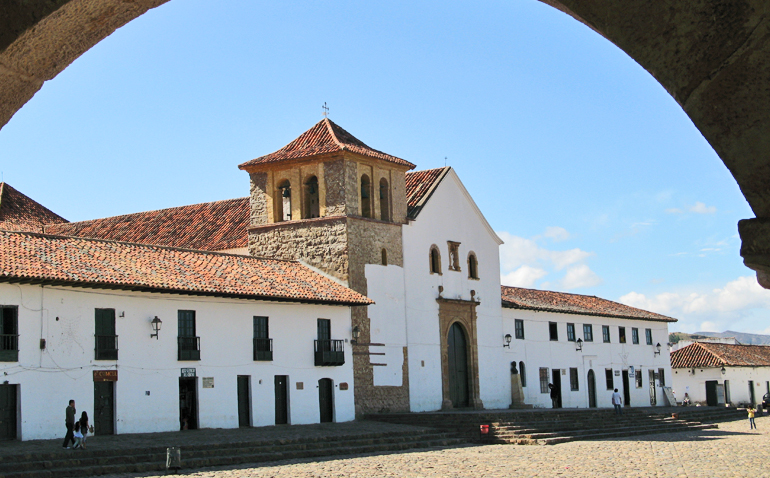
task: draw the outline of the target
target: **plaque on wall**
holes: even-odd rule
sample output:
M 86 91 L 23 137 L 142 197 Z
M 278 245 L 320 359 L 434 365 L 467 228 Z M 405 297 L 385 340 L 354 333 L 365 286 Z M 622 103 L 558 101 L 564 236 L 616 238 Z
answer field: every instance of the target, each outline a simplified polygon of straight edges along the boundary
M 339 389 L 345 391 L 343 390 L 348 390 L 348 383 L 346 382 L 341 382 L 339 385 Z
M 93 370 L 93 381 L 96 382 L 110 381 L 115 382 L 118 380 L 118 370 Z
M 196 369 L 194 368 L 181 368 L 181 377 L 196 377 Z
M 206 389 L 207 388 L 214 388 L 214 377 L 203 377 L 202 380 L 202 388 Z

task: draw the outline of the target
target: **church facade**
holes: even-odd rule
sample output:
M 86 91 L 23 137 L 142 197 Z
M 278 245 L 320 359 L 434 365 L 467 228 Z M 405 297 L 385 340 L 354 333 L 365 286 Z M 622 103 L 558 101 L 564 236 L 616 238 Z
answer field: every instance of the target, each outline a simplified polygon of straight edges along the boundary
M 29 408 L 42 406 L 25 398 L 41 394 L 31 377 L 44 371 L 53 375 L 63 403 L 69 391 L 115 376 L 121 396 L 110 419 L 113 431 L 132 432 L 139 407 L 148 406 L 167 418 L 154 424 L 159 430 L 175 429 L 186 415 L 169 396 L 194 397 L 195 427 L 224 427 L 348 420 L 372 413 L 519 407 L 609 407 L 609 387 L 622 389 L 629 405 L 662 405 L 662 390 L 671 374 L 665 343 L 671 318 L 589 296 L 506 287 L 500 285 L 499 247 L 501 242 L 452 168 L 413 171 L 415 164 L 371 148 L 326 118 L 280 150 L 239 165 L 249 176 L 249 197 L 71 223 L 29 200 L 0 201 L 0 230 L 10 230 L 7 240 L 75 250 L 111 246 L 95 269 L 89 259 L 65 265 L 30 247 L 0 251 L 0 303 L 17 317 L 0 334 L 15 336 L 17 351 L 0 360 L 0 370 L 8 373 L 6 408 L 14 406 L 25 437 L 43 437 L 53 431 L 24 424 Z M 121 336 L 120 360 L 107 363 L 90 357 L 91 335 Z M 39 277 L 23 278 L 8 265 L 22 257 L 37 264 Z M 185 366 L 179 368 L 179 343 L 200 339 L 200 354 L 185 355 Z M 142 340 L 155 315 L 174 332 Z M 125 262 L 127 256 L 169 253 L 177 261 Z M 47 307 L 28 308 L 25 297 L 40 297 Z M 68 268 L 63 278 L 52 279 L 40 272 Z M 84 271 L 97 270 L 91 284 L 81 281 Z M 107 333 L 91 330 L 95 323 L 107 320 Z M 551 400 L 548 383 L 560 390 L 558 400 Z M 96 410 L 98 393 L 82 405 Z M 34 341 L 48 339 L 45 347 L 35 350 Z M 211 265 L 204 271 L 194 270 L 202 263 Z

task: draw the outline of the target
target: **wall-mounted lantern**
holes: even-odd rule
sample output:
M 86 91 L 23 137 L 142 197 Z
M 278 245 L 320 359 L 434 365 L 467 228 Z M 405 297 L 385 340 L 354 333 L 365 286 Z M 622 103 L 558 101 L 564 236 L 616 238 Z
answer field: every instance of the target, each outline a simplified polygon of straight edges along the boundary
M 576 351 L 581 351 L 582 353 L 583 343 L 583 342 L 581 338 L 578 338 L 576 342 Z
M 154 333 L 149 336 L 151 337 L 155 337 L 157 341 L 158 339 L 159 331 L 161 330 L 162 322 L 156 315 L 152 321 L 151 320 L 151 325 Z
M 657 343 L 655 347 L 654 355 L 660 355 L 661 351 L 661 344 L 659 343 Z
M 358 326 L 354 326 L 352 330 L 352 337 L 351 344 L 356 344 L 360 335 L 360 329 Z
M 726 370 L 724 366 L 722 366 L 721 369 L 721 374 L 725 375 L 726 374 Z
M 504 340 L 505 342 L 503 346 L 509 348 L 510 348 L 510 344 L 512 340 L 512 336 L 510 334 L 507 334 L 504 336 Z

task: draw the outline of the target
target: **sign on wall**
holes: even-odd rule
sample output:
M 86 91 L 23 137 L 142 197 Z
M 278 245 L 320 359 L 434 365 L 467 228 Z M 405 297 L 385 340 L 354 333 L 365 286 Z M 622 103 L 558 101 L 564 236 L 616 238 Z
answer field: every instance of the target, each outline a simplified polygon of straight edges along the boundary
M 209 388 L 214 388 L 214 377 L 203 377 L 202 380 L 202 386 L 204 389 Z
M 630 366 L 628 370 L 629 379 L 630 378 L 634 378 L 635 376 L 635 370 L 633 366 Z
M 181 368 L 181 377 L 196 377 L 196 369 L 194 368 Z
M 118 379 L 118 370 L 93 370 L 93 382 L 103 382 L 107 381 L 116 382 Z

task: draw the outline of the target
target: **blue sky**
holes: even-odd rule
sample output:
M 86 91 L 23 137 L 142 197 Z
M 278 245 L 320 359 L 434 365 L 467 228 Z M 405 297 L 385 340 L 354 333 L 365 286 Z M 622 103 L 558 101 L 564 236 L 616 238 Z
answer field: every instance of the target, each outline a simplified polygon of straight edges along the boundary
M 754 216 L 731 175 L 679 106 L 651 76 L 615 46 L 575 20 L 534 0 L 442 3 L 393 1 L 381 4 L 354 2 L 281 2 L 173 0 L 126 25 L 86 53 L 40 91 L 0 132 L 0 169 L 6 182 L 68 219 L 81 220 L 248 195 L 248 177 L 236 165 L 282 147 L 320 119 L 324 101 L 330 106 L 330 118 L 372 147 L 409 160 L 424 169 L 447 165 L 454 167 L 495 230 L 507 242 L 501 249 L 502 283 L 595 295 L 670 315 L 681 320 L 670 330 L 727 330 L 770 334 L 770 292 L 760 288 L 740 257 L 736 221 Z

